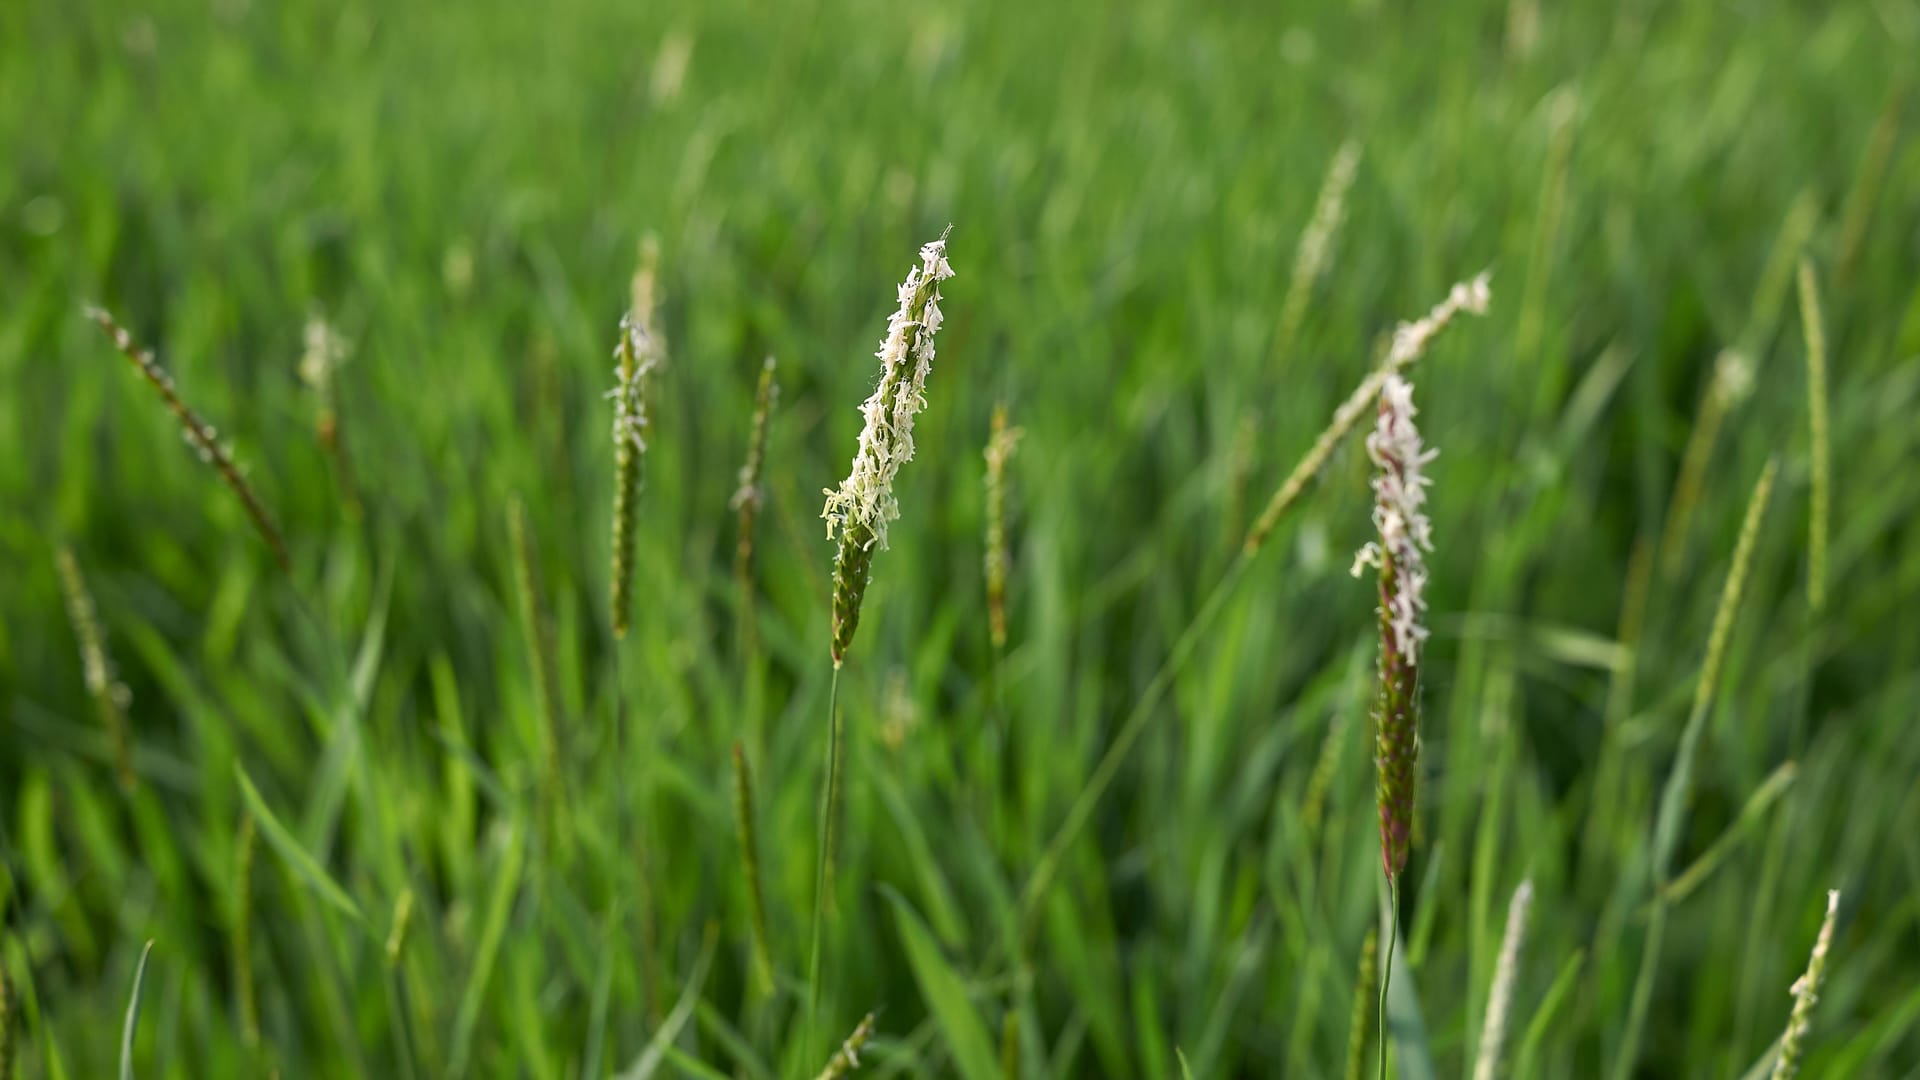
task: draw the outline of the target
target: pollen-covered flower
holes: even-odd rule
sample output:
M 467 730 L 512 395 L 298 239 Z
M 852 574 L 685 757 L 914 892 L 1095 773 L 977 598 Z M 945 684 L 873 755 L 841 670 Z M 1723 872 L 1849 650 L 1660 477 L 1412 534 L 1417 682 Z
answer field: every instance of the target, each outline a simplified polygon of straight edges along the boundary
M 629 312 L 621 317 L 619 328 L 620 339 L 613 352 L 616 362 L 614 387 L 604 395 L 615 402 L 612 434 L 616 447 L 624 445 L 642 455 L 646 450 L 645 434 L 648 423 L 644 386 L 645 379 L 659 364 L 650 333 Z
M 1423 470 L 1437 452 L 1424 448 L 1415 424 L 1410 384 L 1398 375 L 1390 375 L 1381 386 L 1376 429 L 1367 438 L 1368 453 L 1375 466 L 1373 519 L 1378 538 L 1362 547 L 1352 568 L 1356 577 L 1366 565 L 1378 570 L 1379 659 L 1374 711 L 1376 734 L 1377 795 L 1384 871 L 1393 879 L 1404 870 L 1409 852 L 1417 778 L 1419 650 L 1428 633 L 1422 622 L 1427 574 L 1423 554 L 1432 549 L 1430 524 L 1423 510 L 1428 482 Z
M 1398 375 L 1388 377 L 1381 391 L 1378 424 L 1366 440 L 1367 451 L 1377 470 L 1372 485 L 1376 497 L 1373 519 L 1379 538 L 1360 548 L 1351 571 L 1357 578 L 1364 566 L 1392 572 L 1396 586 L 1392 596 L 1384 598 L 1396 648 L 1411 663 L 1417 663 L 1419 647 L 1428 634 L 1420 619 L 1425 609 L 1424 591 L 1427 579 L 1423 553 L 1432 550 L 1431 525 L 1423 509 L 1429 480 L 1423 468 L 1437 456 L 1438 451 L 1424 448 L 1413 418 L 1417 412 L 1411 398 L 1412 385 Z
M 345 361 L 349 350 L 347 342 L 322 315 L 317 312 L 309 315 L 303 330 L 304 348 L 297 368 L 300 379 L 320 394 L 324 400 L 330 399 L 334 374 Z
M 1798 1075 L 1807 1037 L 1812 1025 L 1812 1016 L 1824 983 L 1828 957 L 1834 933 L 1839 899 L 1838 890 L 1830 890 L 1827 895 L 1826 912 L 1806 969 L 1789 989 L 1795 1000 L 1787 1027 L 1782 1036 L 1772 1075 L 1773 1080 L 1791 1080 Z
M 623 637 L 628 626 L 634 524 L 649 422 L 646 392 L 650 374 L 660 365 L 664 352 L 655 317 L 655 284 L 658 248 L 650 242 L 642 247 L 642 260 L 632 285 L 633 307 L 621 317 L 615 350 L 615 386 L 605 395 L 615 403 L 612 424 L 616 471 L 612 529 L 611 594 L 612 621 L 615 637 Z
M 857 624 L 874 551 L 887 547 L 887 527 L 900 513 L 891 487 L 901 465 L 914 456 L 913 425 L 915 416 L 925 407 L 924 387 L 935 355 L 934 338 L 942 323 L 939 284 L 953 276 L 943 237 L 920 248 L 921 265 L 912 269 L 898 289 L 898 305 L 876 354 L 883 368 L 879 385 L 861 407 L 864 424 L 849 474 L 837 489 L 827 489 L 823 514 L 829 539 L 839 538 L 833 581 L 833 639 L 830 652 L 837 667 L 843 660 Z
M 945 236 L 920 248 L 921 266 L 912 269 L 898 288 L 898 307 L 889 320 L 888 331 L 875 354 L 882 366 L 881 383 L 861 407 L 864 424 L 849 475 L 837 489 L 827 489 L 824 515 L 830 540 L 838 534 L 857 533 L 861 546 L 887 547 L 887 525 L 899 515 L 891 487 L 900 466 L 914 456 L 913 425 L 916 414 L 925 406 L 924 388 L 935 355 L 934 338 L 942 323 L 939 283 L 954 276 L 945 254 Z

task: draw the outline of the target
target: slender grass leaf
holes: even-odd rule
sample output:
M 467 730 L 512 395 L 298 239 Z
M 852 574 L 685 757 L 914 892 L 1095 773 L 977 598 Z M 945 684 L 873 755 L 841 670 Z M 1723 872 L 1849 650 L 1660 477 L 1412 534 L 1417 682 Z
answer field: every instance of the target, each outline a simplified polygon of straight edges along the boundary
M 497 875 L 457 1014 L 448 1072 L 453 1076 L 464 1076 L 471 1057 L 472 1044 L 494 965 L 519 889 L 525 854 L 525 832 L 517 822 L 511 826 L 503 863 Z
M 894 909 L 896 925 L 911 968 L 930 1012 L 938 1020 L 959 1073 L 967 1080 L 992 1080 L 998 1075 L 997 1060 L 989 1030 L 967 994 L 965 983 L 943 956 L 934 937 L 906 899 L 890 889 L 885 892 Z
M 709 923 L 701 951 L 679 998 L 632 1066 L 618 1075 L 617 1080 L 648 1080 L 668 1058 L 672 1045 L 694 1014 L 716 949 L 718 939 L 717 926 Z
M 133 1058 L 134 1044 L 142 1003 L 145 972 L 154 942 L 150 939 L 144 946 L 137 966 L 125 1015 L 120 1047 L 119 1080 L 134 1080 Z
M 365 915 L 350 896 L 300 844 L 273 813 L 242 766 L 236 763 L 235 772 L 243 798 L 252 812 L 264 836 L 286 864 L 325 902 L 363 926 L 367 925 Z

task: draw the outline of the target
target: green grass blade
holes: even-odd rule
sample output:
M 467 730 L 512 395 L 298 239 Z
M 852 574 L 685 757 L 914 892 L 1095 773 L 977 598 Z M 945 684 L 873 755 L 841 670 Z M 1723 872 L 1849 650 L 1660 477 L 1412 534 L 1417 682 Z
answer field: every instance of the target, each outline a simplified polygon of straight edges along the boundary
M 126 1011 L 120 1044 L 119 1075 L 120 1080 L 134 1080 L 135 1075 L 133 1067 L 134 1042 L 141 1009 L 145 972 L 154 942 L 150 939 L 144 946 L 137 965 Z
M 1523 1078 L 1534 1075 L 1534 1063 L 1560 1008 L 1571 992 L 1583 967 L 1586 953 L 1582 950 L 1576 952 L 1568 959 L 1542 999 L 1540 1005 L 1529 1024 L 1515 1057 L 1512 1077 Z
M 519 889 L 525 854 L 524 831 L 517 821 L 511 828 L 503 864 L 498 872 L 457 1014 L 448 1072 L 456 1077 L 465 1075 L 471 1056 L 472 1044 L 494 965 Z
M 709 971 L 717 944 L 717 927 L 709 923 L 701 952 L 679 998 L 632 1066 L 619 1074 L 617 1080 L 648 1080 L 668 1058 L 673 1044 L 694 1014 Z
M 349 895 L 293 836 L 268 806 L 242 765 L 235 763 L 235 773 L 243 798 L 252 812 L 261 832 L 286 864 L 327 904 L 365 927 L 367 918 Z
M 959 1074 L 967 1080 L 994 1080 L 998 1075 L 997 1059 L 988 1027 L 970 999 L 964 981 L 943 956 L 934 937 L 906 899 L 890 889 L 885 892 L 894 909 L 896 926 L 911 969 L 930 1013 L 937 1019 Z

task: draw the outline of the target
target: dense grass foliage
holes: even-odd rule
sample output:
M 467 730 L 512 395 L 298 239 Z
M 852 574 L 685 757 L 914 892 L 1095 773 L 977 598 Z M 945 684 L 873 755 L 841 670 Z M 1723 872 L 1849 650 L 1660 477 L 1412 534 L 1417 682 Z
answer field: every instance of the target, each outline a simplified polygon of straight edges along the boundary
M 1346 571 L 1370 528 L 1366 454 L 1346 444 L 1234 588 L 1027 921 L 1019 900 L 1050 838 L 1271 491 L 1382 352 L 1386 334 L 1477 270 L 1493 270 L 1491 313 L 1456 324 L 1412 374 L 1434 463 L 1420 792 L 1389 1011 L 1402 1078 L 1472 1067 L 1513 889 L 1534 883 L 1506 1059 L 1518 1076 L 1740 1077 L 1780 1034 L 1832 886 L 1843 900 L 1803 1060 L 1809 1076 L 1905 1076 L 1920 1060 L 1920 524 L 1920 160 L 1909 82 L 1920 17 L 1913 1 L 1399 4 L 698 3 L 30 2 L 0 5 L 0 890 L 0 953 L 24 1076 L 96 1077 L 115 1069 L 135 965 L 153 940 L 129 1057 L 140 1075 L 579 1075 L 812 1076 L 872 1009 L 861 1075 L 1180 1076 L 1333 1075 L 1347 1059 L 1362 942 L 1384 904 L 1369 737 L 1375 590 Z M 939 357 L 839 696 L 847 744 L 818 1023 L 804 1007 L 830 673 L 823 491 L 845 476 L 896 282 L 951 222 Z M 642 235 L 658 235 L 664 342 L 636 523 L 631 631 L 616 646 L 608 616 L 612 353 Z M 1749 495 L 1770 457 L 1779 468 L 1693 761 L 1637 1066 L 1618 1060 L 1653 904 L 1654 828 Z M 81 313 L 87 301 L 112 309 L 216 428 L 287 537 L 289 575 L 141 377 Z M 1809 603 L 1809 394 L 1794 271 L 1804 255 L 1825 300 L 1833 487 L 1825 604 Z M 1297 245 L 1329 163 L 1346 139 L 1362 146 L 1343 226 L 1291 340 L 1277 330 Z M 1008 644 L 992 648 L 984 582 L 983 451 L 996 402 L 1025 433 L 1008 464 Z M 109 715 L 91 699 L 55 553 L 65 544 L 83 575 L 120 680 L 136 785 L 122 789 Z M 780 358 L 749 607 L 735 581 L 734 494 L 764 356 Z M 344 468 L 314 434 L 321 402 L 296 371 L 312 312 L 351 342 L 333 392 Z M 772 989 L 762 990 L 736 812 L 733 744 L 749 764 Z M 533 573 L 515 570 L 514 500 Z

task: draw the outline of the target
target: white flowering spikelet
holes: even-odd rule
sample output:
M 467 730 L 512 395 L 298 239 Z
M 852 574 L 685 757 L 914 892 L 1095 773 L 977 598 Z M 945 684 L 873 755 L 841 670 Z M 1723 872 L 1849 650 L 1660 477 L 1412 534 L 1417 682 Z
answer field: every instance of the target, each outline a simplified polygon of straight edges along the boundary
M 914 456 L 913 421 L 925 404 L 924 387 L 935 355 L 934 338 L 942 322 L 938 284 L 954 275 L 945 255 L 945 236 L 920 248 L 921 267 L 912 268 L 898 290 L 899 307 L 890 317 L 888 331 L 875 354 L 882 364 L 882 381 L 861 407 L 864 424 L 849 474 L 838 489 L 824 489 L 827 498 L 823 514 L 829 539 L 850 528 L 862 525 L 870 535 L 862 538 L 863 545 L 887 546 L 887 525 L 899 516 L 891 486 L 901 464 Z
M 658 367 L 659 359 L 650 334 L 630 313 L 622 314 L 619 326 L 620 340 L 612 353 L 616 360 L 614 386 L 604 395 L 615 403 L 612 432 L 616 446 L 625 445 L 638 455 L 646 452 L 645 434 L 649 422 L 643 389 L 646 377 Z
M 1806 1038 L 1811 1028 L 1813 1011 L 1824 983 L 1828 956 L 1834 934 L 1839 898 L 1838 890 L 1829 890 L 1825 915 L 1805 971 L 1789 989 L 1795 1000 L 1787 1028 L 1782 1036 L 1772 1075 L 1773 1080 L 1792 1080 L 1799 1073 Z
M 1533 893 L 1531 881 L 1526 879 L 1516 890 L 1510 902 L 1506 926 L 1490 991 L 1480 1044 L 1473 1075 L 1475 1080 L 1497 1080 L 1502 1068 L 1503 1051 L 1518 978 L 1520 952 L 1524 941 Z
M 934 338 L 942 323 L 939 284 L 955 275 L 946 257 L 945 233 L 919 250 L 921 265 L 912 269 L 898 289 L 898 305 L 876 354 L 882 365 L 881 382 L 861 407 L 864 424 L 848 476 L 837 489 L 824 489 L 826 500 L 822 515 L 829 539 L 840 539 L 834 574 L 834 637 L 832 653 L 838 665 L 854 632 L 873 551 L 887 547 L 887 525 L 899 516 L 892 486 L 900 466 L 914 456 L 913 421 L 925 404 L 924 389 L 935 355 Z
M 633 307 L 621 317 L 616 347 L 615 386 L 605 395 L 614 401 L 612 428 L 616 470 L 612 528 L 611 589 L 612 624 L 616 638 L 623 637 L 628 627 L 631 587 L 632 551 L 642 461 L 646 448 L 645 434 L 649 423 L 646 398 L 647 379 L 660 364 L 665 351 L 655 321 L 657 244 L 643 245 L 641 265 L 632 284 Z
M 1386 366 L 1396 371 L 1406 366 L 1425 352 L 1430 340 L 1462 311 L 1476 315 L 1485 315 L 1490 299 L 1490 273 L 1484 271 L 1471 279 L 1457 283 L 1449 290 L 1449 295 L 1420 320 L 1401 324 L 1396 328 Z
M 1355 426 L 1366 409 L 1377 400 L 1385 381 L 1418 361 L 1433 340 L 1462 312 L 1484 316 L 1490 301 L 1489 273 L 1483 272 L 1473 278 L 1453 284 L 1447 296 L 1418 321 L 1400 324 L 1395 330 L 1387 358 L 1357 386 L 1354 392 L 1336 409 L 1332 421 L 1275 492 L 1248 535 L 1242 547 L 1249 556 L 1259 550 L 1282 517 L 1324 467 L 1339 442 Z
M 1432 550 L 1431 529 L 1423 509 L 1428 481 L 1423 469 L 1437 454 L 1424 448 L 1415 425 L 1410 383 L 1397 374 L 1389 374 L 1381 385 L 1376 429 L 1366 438 L 1367 453 L 1377 468 L 1371 485 L 1375 494 L 1374 522 L 1378 538 L 1359 549 L 1352 569 L 1356 577 L 1368 565 L 1378 570 L 1378 619 L 1380 639 L 1374 714 L 1376 737 L 1377 795 L 1384 874 L 1393 881 L 1404 871 L 1409 856 L 1417 780 L 1419 651 L 1428 633 L 1422 622 L 1427 575 L 1423 553 Z
M 326 397 L 330 397 L 333 375 L 346 360 L 349 350 L 348 343 L 317 310 L 308 316 L 303 331 L 303 350 L 297 369 L 302 381 Z
M 1365 567 L 1384 569 L 1390 559 L 1396 586 L 1387 600 L 1387 618 L 1391 625 L 1397 650 L 1410 664 L 1417 664 L 1419 647 L 1429 634 L 1420 619 L 1425 610 L 1424 590 L 1427 580 L 1423 554 L 1432 550 L 1431 525 L 1423 509 L 1430 480 L 1423 470 L 1439 451 L 1425 448 L 1413 419 L 1417 411 L 1411 399 L 1412 384 L 1394 374 L 1382 385 L 1378 424 L 1365 443 L 1376 472 L 1371 484 L 1376 496 L 1373 518 L 1380 539 L 1366 543 L 1357 553 L 1351 571 L 1357 578 Z

